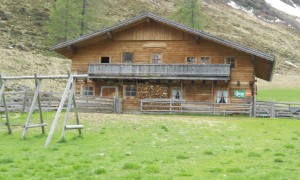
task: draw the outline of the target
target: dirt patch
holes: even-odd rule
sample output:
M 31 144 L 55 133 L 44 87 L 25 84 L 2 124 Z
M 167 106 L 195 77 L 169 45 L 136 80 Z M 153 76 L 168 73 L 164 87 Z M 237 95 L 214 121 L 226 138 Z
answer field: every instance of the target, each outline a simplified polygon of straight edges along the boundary
M 284 89 L 285 88 L 299 88 L 300 90 L 300 74 L 298 75 L 288 75 L 274 74 L 273 79 L 271 82 L 269 82 L 259 79 L 258 80 L 257 84 L 259 89 L 265 89 L 280 88 Z

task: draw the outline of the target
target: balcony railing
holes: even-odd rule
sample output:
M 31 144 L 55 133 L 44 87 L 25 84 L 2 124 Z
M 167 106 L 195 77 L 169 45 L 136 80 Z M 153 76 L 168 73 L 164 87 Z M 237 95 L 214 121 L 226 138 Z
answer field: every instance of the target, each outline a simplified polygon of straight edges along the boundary
M 229 80 L 230 76 L 230 65 L 224 64 L 210 64 L 206 65 L 202 64 L 191 64 L 193 65 L 187 64 L 90 64 L 88 70 L 88 74 L 95 77 L 102 78 L 113 78 L 126 79 L 130 78 L 139 79 L 201 79 L 206 80 L 204 79 L 211 80 Z

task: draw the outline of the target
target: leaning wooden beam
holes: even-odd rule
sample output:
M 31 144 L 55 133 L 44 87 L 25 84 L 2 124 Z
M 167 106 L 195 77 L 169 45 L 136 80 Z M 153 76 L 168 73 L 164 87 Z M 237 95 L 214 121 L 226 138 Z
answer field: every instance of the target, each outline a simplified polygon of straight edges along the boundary
M 67 75 L 51 75 L 53 76 L 49 75 L 40 75 L 36 77 L 34 76 L 5 76 L 1 78 L 4 80 L 11 80 L 15 79 L 13 80 L 20 79 L 36 79 L 34 78 L 41 79 L 67 79 L 70 77 Z M 86 78 L 90 77 L 86 74 L 81 74 L 83 75 L 72 75 L 73 77 L 80 78 Z
M 69 93 L 68 100 L 67 108 L 65 118 L 63 129 L 61 138 L 63 141 L 65 134 L 67 124 L 68 126 L 69 114 L 72 104 L 72 99 L 74 92 L 74 87 L 73 89 L 74 84 L 73 82 L 71 89 L 71 92 Z
M 1 87 L 0 92 L 0 101 L 1 99 L 2 98 L 5 111 L 6 123 L 6 125 L 8 129 L 8 133 L 10 134 L 12 133 L 11 126 L 9 118 L 9 115 L 7 106 L 5 97 L 4 93 L 5 89 L 5 80 L 4 82 L 2 78 L 1 77 L 1 73 L 0 76 L 0 83 Z
M 38 91 L 37 99 L 39 108 L 40 120 L 41 124 L 44 124 L 43 115 L 42 110 L 40 96 Z M 37 79 L 37 75 L 35 74 L 34 73 L 35 79 L 35 84 L 37 89 L 39 82 L 40 82 L 42 81 Z M 41 126 L 42 130 L 42 134 L 45 134 L 45 126 Z
M 30 109 L 27 117 L 26 123 L 24 127 L 24 132 L 23 130 L 22 138 L 24 139 L 26 138 L 27 130 L 28 132 L 28 127 L 30 124 L 30 120 L 32 116 L 36 103 L 39 93 L 39 92 L 41 85 L 42 80 L 41 79 L 38 83 L 38 84 L 35 91 L 33 99 L 31 103 Z M 44 127 L 43 125 L 42 127 Z
M 56 114 L 54 119 L 48 136 L 45 144 L 45 147 L 47 147 L 51 141 L 55 129 L 59 118 L 64 104 L 69 92 L 71 86 L 74 81 L 73 76 L 72 74 L 69 78 L 68 82 L 67 82 L 65 90 L 62 97 Z

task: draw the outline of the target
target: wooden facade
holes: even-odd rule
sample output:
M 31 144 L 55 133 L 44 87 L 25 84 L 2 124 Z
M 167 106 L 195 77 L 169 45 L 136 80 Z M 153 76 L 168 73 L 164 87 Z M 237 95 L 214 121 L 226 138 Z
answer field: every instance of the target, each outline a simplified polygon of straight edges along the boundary
M 80 74 L 89 74 L 89 78 L 84 81 L 77 82 L 76 92 L 85 95 L 108 97 L 113 96 L 121 99 L 123 112 L 134 111 L 139 111 L 141 99 L 179 99 L 192 102 L 214 102 L 219 104 L 236 103 L 249 103 L 255 99 L 255 77 L 271 81 L 275 60 L 274 56 L 263 53 L 259 51 L 230 42 L 208 34 L 187 27 L 152 14 L 144 14 L 91 34 L 80 37 L 74 40 L 59 44 L 53 47 L 54 50 L 72 60 L 72 72 Z M 247 92 L 244 97 L 237 98 L 234 94 L 238 89 L 242 92 Z

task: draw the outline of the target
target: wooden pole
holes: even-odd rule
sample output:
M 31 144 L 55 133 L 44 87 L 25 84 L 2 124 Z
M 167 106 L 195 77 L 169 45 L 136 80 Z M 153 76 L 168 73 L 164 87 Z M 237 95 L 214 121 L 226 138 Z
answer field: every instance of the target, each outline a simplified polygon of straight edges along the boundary
M 0 83 L 1 87 L 0 92 L 0 99 L 2 98 L 5 111 L 6 123 L 7 128 L 8 130 L 8 134 L 12 134 L 11 126 L 9 118 L 9 114 L 7 106 L 5 97 L 4 93 L 5 89 L 5 80 L 4 82 L 2 78 L 1 77 L 1 73 L 0 75 Z
M 68 83 L 67 81 L 66 87 L 60 102 L 59 107 L 56 114 L 54 119 L 48 136 L 45 144 L 45 147 L 47 147 L 51 141 L 55 129 L 59 118 L 62 110 L 63 108 L 63 106 L 68 94 L 71 86 L 73 82 L 73 76 L 72 74 L 69 78 Z
M 73 82 L 73 88 L 72 97 L 74 109 L 76 118 L 77 125 L 80 125 L 80 121 L 79 119 L 78 112 L 77 108 L 75 95 L 76 93 L 76 77 Z M 81 134 L 81 129 L 78 129 L 78 133 Z
M 30 120 L 32 116 L 36 103 L 38 96 L 41 85 L 41 82 L 43 81 L 40 80 L 36 88 L 33 99 L 31 103 L 31 104 L 28 116 L 26 122 L 25 127 L 24 125 L 24 130 L 22 136 L 23 140 L 24 139 L 26 138 L 26 134 L 28 130 L 28 126 L 30 125 Z
M 42 110 L 40 98 L 39 92 L 38 91 L 37 99 L 39 108 L 40 120 L 41 124 L 42 124 L 44 123 Z M 37 79 L 37 74 L 34 74 L 35 78 L 35 84 L 37 89 L 39 82 L 40 82 L 42 81 Z M 45 134 L 45 127 L 43 126 L 41 126 L 42 130 L 42 134 Z
M 69 79 L 69 76 L 67 75 L 40 75 L 36 77 L 34 76 L 9 76 L 5 77 L 5 76 L 3 77 L 2 75 L 2 79 L 5 80 L 10 80 L 27 79 L 36 79 L 34 78 L 43 79 Z M 81 75 L 72 75 L 73 77 L 80 78 L 88 78 L 88 75 L 87 74 L 83 74 Z
M 74 87 L 73 89 L 74 84 L 73 82 L 71 89 L 71 92 L 69 93 L 68 100 L 67 108 L 66 112 L 65 119 L 64 123 L 63 128 L 61 139 L 63 140 L 65 135 L 66 128 L 67 124 L 68 126 L 69 114 L 72 104 L 72 99 L 74 91 Z

